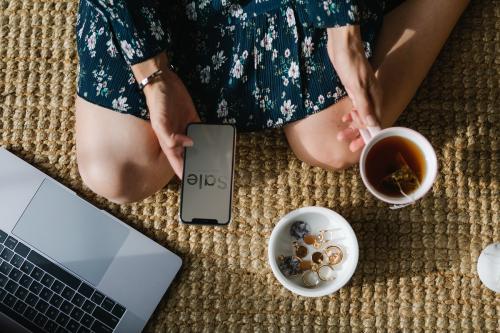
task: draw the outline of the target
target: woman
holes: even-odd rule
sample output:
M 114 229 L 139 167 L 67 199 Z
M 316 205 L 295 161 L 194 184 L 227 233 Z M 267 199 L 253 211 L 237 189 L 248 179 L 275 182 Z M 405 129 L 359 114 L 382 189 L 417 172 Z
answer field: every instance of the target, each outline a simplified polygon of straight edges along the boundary
M 240 130 L 255 130 L 271 127 L 282 127 L 291 148 L 299 159 L 309 164 L 332 170 L 345 168 L 357 162 L 363 144 L 358 128 L 380 124 L 383 128 L 393 124 L 412 98 L 469 0 L 409 0 L 405 1 L 321 0 L 186 0 L 169 1 L 143 0 L 81 0 L 77 28 L 80 73 L 76 106 L 76 135 L 78 167 L 83 180 L 92 190 L 114 202 L 121 203 L 140 200 L 158 191 L 175 175 L 182 176 L 182 147 L 194 144 L 184 133 L 188 122 L 202 121 L 234 124 Z M 145 79 L 149 81 L 141 90 L 137 84 Z

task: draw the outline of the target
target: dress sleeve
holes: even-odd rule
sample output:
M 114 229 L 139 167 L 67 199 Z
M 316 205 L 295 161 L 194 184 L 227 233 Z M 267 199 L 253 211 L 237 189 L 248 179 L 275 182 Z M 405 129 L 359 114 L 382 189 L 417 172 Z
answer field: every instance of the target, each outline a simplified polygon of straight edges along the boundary
M 324 28 L 337 27 L 349 25 L 355 25 L 359 24 L 359 5 L 358 0 L 304 0 L 305 4 L 305 9 L 308 15 L 311 24 L 319 28 Z
M 88 1 L 90 5 L 96 7 L 107 18 L 126 61 L 130 66 L 139 63 L 156 55 L 167 49 L 171 42 L 170 35 L 167 29 L 166 24 L 157 0 L 82 0 Z

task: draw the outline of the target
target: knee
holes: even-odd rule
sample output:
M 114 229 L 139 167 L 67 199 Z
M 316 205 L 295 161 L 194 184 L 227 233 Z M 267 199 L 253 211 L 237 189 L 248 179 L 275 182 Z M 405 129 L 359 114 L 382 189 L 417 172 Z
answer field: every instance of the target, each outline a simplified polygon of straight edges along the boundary
M 101 156 L 88 154 L 79 154 L 78 159 L 78 169 L 83 181 L 87 187 L 97 194 L 115 203 L 120 204 L 128 203 L 140 200 L 141 198 L 137 198 L 130 180 L 133 175 L 132 167 L 126 163 L 114 161 L 110 158 L 106 158 Z
M 336 171 L 345 170 L 359 162 L 360 152 L 352 152 L 346 147 L 332 147 L 317 145 L 299 153 L 295 155 L 302 161 L 312 166 L 320 167 L 327 170 Z

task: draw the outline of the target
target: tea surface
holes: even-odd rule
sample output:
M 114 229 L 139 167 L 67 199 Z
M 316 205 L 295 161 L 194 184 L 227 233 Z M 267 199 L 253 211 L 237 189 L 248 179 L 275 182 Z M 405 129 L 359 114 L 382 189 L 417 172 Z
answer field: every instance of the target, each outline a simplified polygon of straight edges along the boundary
M 373 146 L 367 155 L 365 167 L 366 174 L 369 182 L 374 186 L 376 190 L 386 195 L 394 197 L 402 197 L 401 189 L 406 194 L 412 193 L 421 183 L 425 174 L 426 164 L 424 154 L 416 144 L 406 138 L 399 136 L 393 136 L 382 139 Z

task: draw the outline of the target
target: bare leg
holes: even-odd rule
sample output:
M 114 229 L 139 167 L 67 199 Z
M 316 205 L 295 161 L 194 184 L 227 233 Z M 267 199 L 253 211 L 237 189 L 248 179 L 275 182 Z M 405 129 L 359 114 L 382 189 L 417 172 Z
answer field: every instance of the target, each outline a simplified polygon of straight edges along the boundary
M 118 203 L 132 202 L 143 199 L 157 191 L 167 184 L 174 174 L 165 156 L 161 150 L 155 135 L 149 123 L 133 116 L 123 115 L 111 110 L 95 105 L 77 97 L 76 104 L 76 146 L 79 171 L 85 184 L 96 193 L 105 197 L 111 201 Z
M 416 91 L 426 75 L 467 4 L 469 0 L 408 0 L 386 15 L 377 43 L 372 62 L 384 93 L 383 114 L 378 116 L 383 127 L 391 126 L 410 102 Z M 350 99 L 346 98 L 319 113 L 286 126 L 284 131 L 291 147 L 298 158 L 309 164 L 328 169 L 343 169 L 359 161 L 360 152 L 354 153 L 350 152 L 347 144 L 336 139 L 338 132 L 345 128 L 345 124 L 340 119 L 353 108 Z

